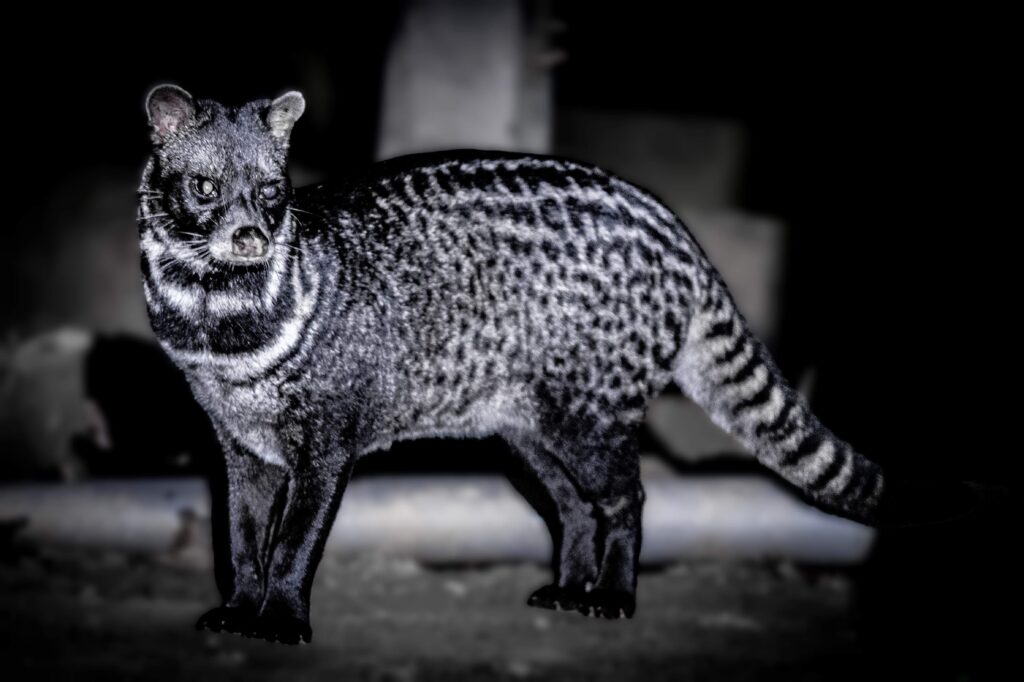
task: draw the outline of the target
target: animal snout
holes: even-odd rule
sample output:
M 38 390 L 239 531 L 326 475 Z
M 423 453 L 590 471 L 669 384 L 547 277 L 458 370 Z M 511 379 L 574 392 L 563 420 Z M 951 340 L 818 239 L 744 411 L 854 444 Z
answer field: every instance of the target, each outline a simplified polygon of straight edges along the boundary
M 254 226 L 244 226 L 236 229 L 231 236 L 232 254 L 239 257 L 248 258 L 260 258 L 267 254 L 269 243 L 267 236 L 258 228 Z

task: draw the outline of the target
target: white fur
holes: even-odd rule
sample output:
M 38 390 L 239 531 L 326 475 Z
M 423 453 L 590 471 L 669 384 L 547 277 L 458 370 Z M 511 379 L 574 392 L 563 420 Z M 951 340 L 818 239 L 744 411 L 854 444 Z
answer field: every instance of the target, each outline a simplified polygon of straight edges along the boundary
M 295 261 L 292 270 L 293 287 L 296 294 L 296 302 L 291 317 L 282 325 L 278 336 L 263 348 L 247 353 L 223 355 L 207 351 L 187 351 L 176 349 L 164 343 L 164 347 L 171 356 L 185 365 L 213 367 L 224 378 L 235 381 L 245 380 L 264 372 L 292 350 L 300 343 L 307 325 L 315 310 L 320 288 L 320 274 L 314 269 L 311 274 L 312 282 L 308 290 L 303 290 L 299 261 Z

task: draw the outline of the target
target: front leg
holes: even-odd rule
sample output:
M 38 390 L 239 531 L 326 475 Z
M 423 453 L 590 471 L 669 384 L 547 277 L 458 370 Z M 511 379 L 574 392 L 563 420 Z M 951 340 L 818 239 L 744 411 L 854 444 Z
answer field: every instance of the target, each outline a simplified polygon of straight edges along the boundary
M 289 477 L 284 506 L 274 539 L 266 574 L 266 589 L 262 605 L 249 635 L 260 638 L 292 644 L 311 641 L 312 633 L 309 623 L 310 595 L 314 576 L 352 468 L 352 457 L 338 455 L 292 471 Z
M 221 440 L 224 451 L 223 480 L 215 476 L 212 487 L 224 486 L 224 491 L 214 490 L 210 502 L 214 506 L 215 542 L 226 544 L 215 548 L 218 577 L 224 577 L 221 586 L 224 605 L 213 609 L 202 616 L 196 624 L 196 628 L 245 634 L 249 633 L 264 601 L 266 572 L 275 529 L 279 521 L 287 490 L 287 471 L 284 467 L 265 462 L 233 441 L 230 437 L 222 435 Z

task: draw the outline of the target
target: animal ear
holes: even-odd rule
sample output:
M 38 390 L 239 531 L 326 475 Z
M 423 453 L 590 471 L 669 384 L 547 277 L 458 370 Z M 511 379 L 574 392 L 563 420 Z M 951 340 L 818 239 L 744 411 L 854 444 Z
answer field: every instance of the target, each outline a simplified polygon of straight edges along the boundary
M 146 101 L 146 109 L 150 125 L 153 129 L 153 137 L 155 142 L 160 142 L 194 120 L 196 110 L 194 101 L 191 95 L 183 89 L 174 85 L 166 84 L 155 87 L 149 94 Z
M 301 117 L 305 109 L 305 101 L 303 95 L 296 91 L 291 91 L 279 97 L 272 102 L 266 117 L 266 122 L 273 136 L 287 142 L 295 122 Z

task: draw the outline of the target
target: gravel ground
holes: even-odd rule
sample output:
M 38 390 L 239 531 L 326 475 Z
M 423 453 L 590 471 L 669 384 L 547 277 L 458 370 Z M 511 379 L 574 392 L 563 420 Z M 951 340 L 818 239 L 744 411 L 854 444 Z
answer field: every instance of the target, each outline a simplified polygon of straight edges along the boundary
M 369 557 L 350 559 L 325 558 L 313 594 L 314 643 L 293 648 L 191 629 L 197 616 L 217 601 L 207 556 L 148 557 L 49 550 L 8 558 L 0 567 L 0 640 L 8 679 L 60 680 L 81 679 L 297 680 L 326 678 L 364 680 L 645 680 L 858 680 L 869 672 L 869 663 L 857 642 L 850 616 L 851 586 L 847 576 L 837 572 L 807 572 L 786 564 L 691 563 L 641 575 L 638 614 L 633 620 L 608 622 L 526 607 L 525 596 L 548 579 L 546 570 L 530 565 L 435 569 L 408 561 Z

